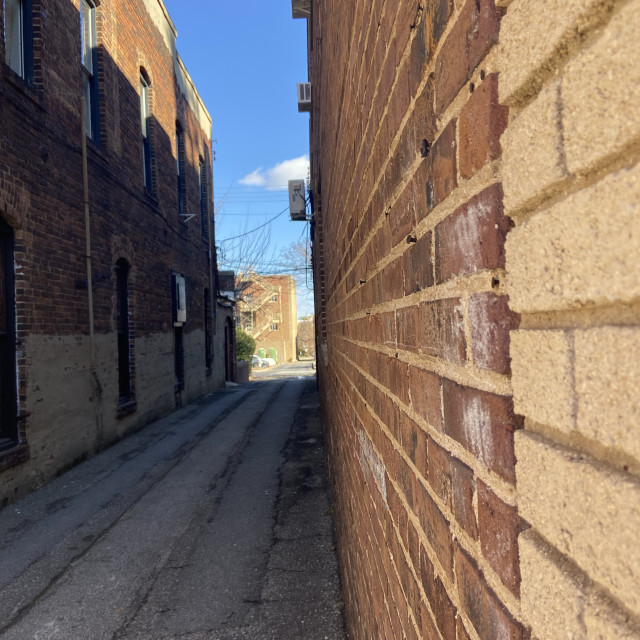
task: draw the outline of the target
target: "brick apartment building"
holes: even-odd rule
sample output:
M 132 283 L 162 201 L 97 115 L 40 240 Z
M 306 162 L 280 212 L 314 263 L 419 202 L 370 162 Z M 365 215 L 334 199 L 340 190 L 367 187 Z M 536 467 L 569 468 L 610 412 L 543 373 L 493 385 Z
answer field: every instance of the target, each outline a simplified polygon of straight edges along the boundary
M 237 288 L 241 291 L 237 305 L 239 325 L 256 340 L 256 351 L 264 349 L 267 357 L 272 349 L 276 350 L 278 363 L 295 361 L 297 357 L 296 347 L 297 325 L 297 304 L 295 279 L 289 275 L 255 275 L 250 279 L 237 284 Z
M 177 53 L 175 28 L 161 0 L 6 0 L 0 8 L 1 39 L 0 104 L 0 505 L 16 498 L 132 430 L 225 382 L 224 335 L 228 335 L 233 309 L 217 307 L 214 240 L 212 224 L 211 119 Z
M 328 439 L 350 637 L 364 640 L 396 638 L 450 640 L 640 638 L 640 270 L 640 65 L 640 0 L 352 0 L 293 0 L 293 16 L 307 18 L 309 79 L 311 86 L 311 178 L 319 381 Z

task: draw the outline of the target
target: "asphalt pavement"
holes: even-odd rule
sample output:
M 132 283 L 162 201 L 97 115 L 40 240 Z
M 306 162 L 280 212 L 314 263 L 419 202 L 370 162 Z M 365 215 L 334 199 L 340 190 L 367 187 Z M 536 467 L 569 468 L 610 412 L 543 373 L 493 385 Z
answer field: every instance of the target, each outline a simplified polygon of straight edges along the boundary
M 314 374 L 309 362 L 271 368 L 256 381 L 219 391 L 152 424 L 0 512 L 0 639 L 5 640 L 263 640 L 343 640 L 345 636 L 328 482 L 328 475 Z

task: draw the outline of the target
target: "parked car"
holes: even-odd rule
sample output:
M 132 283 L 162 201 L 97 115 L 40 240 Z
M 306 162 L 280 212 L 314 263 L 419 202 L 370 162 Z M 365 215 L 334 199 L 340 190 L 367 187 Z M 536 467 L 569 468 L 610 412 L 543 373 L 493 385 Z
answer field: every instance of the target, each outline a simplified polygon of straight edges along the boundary
M 255 368 L 265 368 L 269 366 L 265 361 L 265 360 L 256 355 L 252 355 L 252 367 Z
M 276 365 L 276 361 L 274 359 L 270 358 L 266 357 L 268 358 L 264 358 L 263 360 L 266 364 L 267 367 L 275 366 Z

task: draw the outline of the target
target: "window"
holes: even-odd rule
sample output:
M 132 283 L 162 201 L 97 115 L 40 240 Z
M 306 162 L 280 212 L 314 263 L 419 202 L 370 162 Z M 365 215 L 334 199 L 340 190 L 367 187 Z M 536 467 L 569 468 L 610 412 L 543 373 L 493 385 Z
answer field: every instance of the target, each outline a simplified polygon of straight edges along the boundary
M 152 176 L 152 154 L 150 124 L 150 108 L 149 93 L 150 83 L 142 72 L 140 75 L 140 110 L 141 122 L 142 144 L 143 170 L 143 179 L 144 187 L 149 191 L 153 191 Z
M 126 260 L 120 259 L 116 264 L 117 306 L 118 360 L 119 400 L 120 405 L 130 403 L 133 399 L 131 349 L 130 313 L 129 304 L 129 275 L 130 267 Z
M 241 312 L 241 325 L 243 330 L 248 332 L 252 331 L 254 327 L 253 316 L 254 314 L 251 312 Z
M 96 141 L 98 140 L 99 124 L 98 76 L 97 71 L 97 42 L 96 19 L 96 8 L 92 0 L 81 0 L 81 10 L 80 14 L 81 28 L 81 55 L 83 75 L 83 84 L 85 119 L 85 129 L 86 135 Z
M 247 303 L 251 303 L 253 300 L 253 294 L 249 293 L 248 293 L 244 295 L 244 301 Z
M 200 198 L 201 224 L 201 228 L 202 236 L 205 240 L 209 240 L 209 228 L 208 213 L 209 209 L 208 178 L 208 158 L 209 158 L 207 149 L 205 147 L 204 157 L 200 157 L 199 176 Z
M 270 301 L 273 302 L 277 302 L 278 298 L 279 297 L 275 294 L 271 296 Z
M 9 446 L 14 446 L 18 439 L 16 415 L 17 411 L 16 384 L 15 329 L 14 279 L 13 242 L 13 233 L 11 228 L 0 220 L 0 450 Z
M 277 331 L 278 329 L 278 323 L 271 323 L 270 328 L 271 331 Z
M 29 83 L 33 83 L 33 61 L 32 4 L 31 0 L 4 0 L 4 25 L 5 55 L 8 66 Z
M 177 181 L 178 212 L 180 216 L 185 216 L 185 211 L 185 153 L 184 134 L 182 128 L 179 123 L 176 126 L 176 159 Z

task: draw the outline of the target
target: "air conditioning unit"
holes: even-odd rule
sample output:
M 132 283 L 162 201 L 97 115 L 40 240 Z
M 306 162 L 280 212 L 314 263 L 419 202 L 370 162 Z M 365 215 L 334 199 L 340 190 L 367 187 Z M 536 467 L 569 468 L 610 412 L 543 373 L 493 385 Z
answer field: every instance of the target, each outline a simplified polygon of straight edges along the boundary
M 183 325 L 186 321 L 186 291 L 185 278 L 178 274 L 172 272 L 172 313 L 174 326 L 179 327 Z
M 289 180 L 288 184 L 290 211 L 290 216 L 292 221 L 306 221 L 306 215 L 305 184 L 305 181 L 301 179 Z
M 311 83 L 297 83 L 298 101 L 298 112 L 310 112 L 311 108 Z
M 293 18 L 310 18 L 311 12 L 311 0 L 292 0 L 292 14 Z

